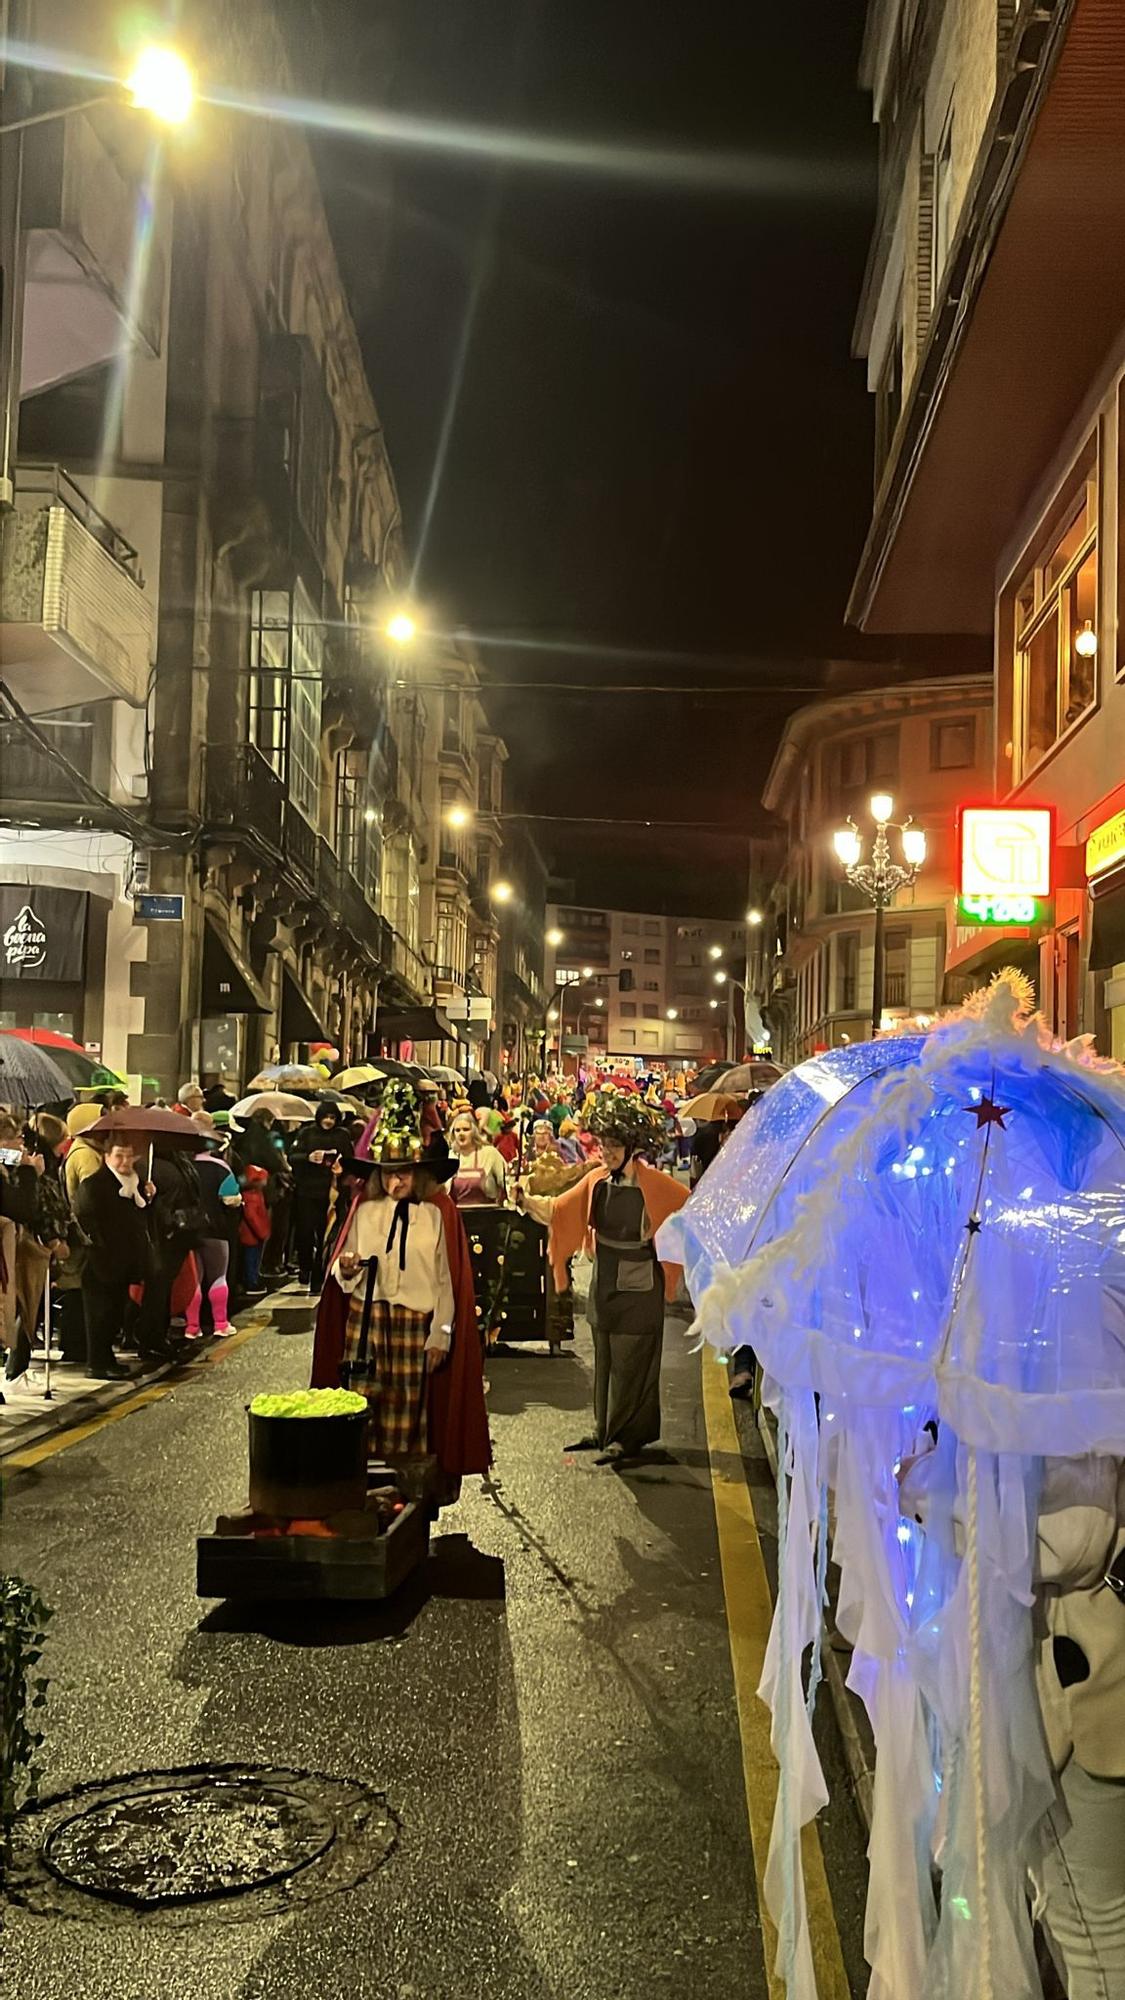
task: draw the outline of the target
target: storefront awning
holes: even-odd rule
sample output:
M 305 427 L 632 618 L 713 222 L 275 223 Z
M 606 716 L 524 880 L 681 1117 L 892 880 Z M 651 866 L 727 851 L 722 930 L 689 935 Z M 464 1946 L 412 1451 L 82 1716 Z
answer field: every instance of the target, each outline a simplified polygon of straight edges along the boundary
M 417 1043 L 425 1043 L 433 1041 L 456 1042 L 459 1038 L 452 1024 L 439 1008 L 430 1005 L 377 1014 L 374 1033 L 378 1040 L 397 1043 L 407 1040 Z
M 288 966 L 283 965 L 282 997 L 279 1040 L 283 1046 L 293 1043 L 319 1042 L 327 1039 L 325 1027 L 303 986 Z
M 269 1000 L 246 959 L 232 940 L 221 933 L 212 919 L 208 916 L 204 930 L 201 1012 L 206 1018 L 240 1014 L 264 1014 L 271 1012 Z
M 1091 939 L 1089 965 L 1090 971 L 1110 971 L 1116 964 L 1125 963 L 1125 864 L 1109 872 L 1105 878 L 1092 885 Z

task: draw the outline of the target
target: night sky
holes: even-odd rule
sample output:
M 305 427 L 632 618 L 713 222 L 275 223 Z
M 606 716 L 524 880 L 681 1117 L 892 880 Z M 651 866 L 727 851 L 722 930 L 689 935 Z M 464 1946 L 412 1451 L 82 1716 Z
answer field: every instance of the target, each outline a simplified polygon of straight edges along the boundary
M 869 103 L 855 85 L 863 0 L 699 0 L 324 0 L 323 91 L 341 101 L 670 154 L 712 155 L 714 186 L 688 185 L 669 159 L 648 179 L 320 141 L 317 157 L 398 481 L 421 601 L 436 624 L 521 643 L 481 648 L 496 681 L 675 684 L 679 696 L 497 692 L 490 711 L 509 741 L 520 802 L 534 812 L 721 822 L 731 835 L 637 835 L 547 824 L 536 830 L 548 857 L 587 900 L 737 912 L 744 900 L 746 834 L 762 824 L 757 795 L 793 692 L 716 699 L 690 690 L 729 683 L 791 689 L 816 683 L 819 659 L 862 655 L 863 642 L 842 630 L 842 609 L 869 514 L 871 451 L 869 398 L 849 345 L 873 211 L 874 149 Z M 720 172 L 714 156 L 742 156 L 733 176 Z

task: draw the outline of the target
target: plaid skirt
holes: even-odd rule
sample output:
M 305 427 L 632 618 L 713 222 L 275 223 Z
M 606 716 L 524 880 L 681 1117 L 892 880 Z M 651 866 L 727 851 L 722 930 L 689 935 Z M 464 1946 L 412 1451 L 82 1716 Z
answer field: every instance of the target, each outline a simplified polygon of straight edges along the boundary
M 386 1459 L 409 1453 L 427 1452 L 427 1435 L 425 1344 L 431 1329 L 432 1314 L 410 1310 L 377 1298 L 368 1305 L 359 1287 L 349 1302 L 341 1377 L 342 1384 L 366 1396 L 371 1419 L 370 1448 L 374 1456 Z

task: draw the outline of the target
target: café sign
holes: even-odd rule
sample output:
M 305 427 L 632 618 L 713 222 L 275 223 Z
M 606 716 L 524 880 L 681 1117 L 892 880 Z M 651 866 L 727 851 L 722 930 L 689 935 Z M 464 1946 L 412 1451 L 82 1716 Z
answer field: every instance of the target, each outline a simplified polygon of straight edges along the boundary
M 51 887 L 41 887 L 25 884 L 0 884 L 0 979 L 75 982 L 83 978 L 87 900 L 86 893 Z

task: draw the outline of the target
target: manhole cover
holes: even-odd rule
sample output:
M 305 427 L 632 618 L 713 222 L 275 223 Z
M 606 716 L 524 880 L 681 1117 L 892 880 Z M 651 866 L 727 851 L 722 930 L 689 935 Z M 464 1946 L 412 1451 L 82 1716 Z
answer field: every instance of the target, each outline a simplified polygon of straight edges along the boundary
M 205 1916 L 260 1917 L 354 1886 L 381 1865 L 395 1847 L 399 1823 L 381 1793 L 355 1782 L 302 1771 L 231 1765 L 132 1774 L 83 1786 L 27 1806 L 17 1817 L 8 1892 L 10 1899 L 38 1913 L 110 1920 L 121 1917 L 171 1923 L 196 1921 Z
M 90 1807 L 55 1827 L 41 1846 L 43 1861 L 63 1882 L 88 1893 L 143 1906 L 189 1902 L 242 1893 L 295 1873 L 322 1857 L 336 1836 L 332 1817 L 305 1798 L 264 1784 L 223 1782 L 206 1789 L 193 1785 L 135 1793 Z

